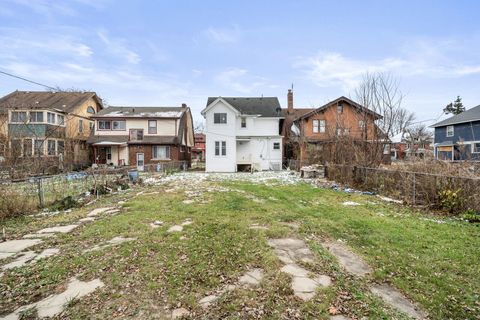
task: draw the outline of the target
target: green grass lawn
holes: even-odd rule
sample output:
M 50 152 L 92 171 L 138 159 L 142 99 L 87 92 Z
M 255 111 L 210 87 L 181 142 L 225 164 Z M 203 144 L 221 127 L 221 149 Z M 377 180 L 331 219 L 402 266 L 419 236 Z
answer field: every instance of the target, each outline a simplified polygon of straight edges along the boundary
M 184 204 L 185 194 L 181 191 L 137 196 L 124 205 L 121 214 L 87 224 L 68 234 L 46 240 L 40 247 L 59 247 L 62 253 L 31 266 L 14 269 L 0 278 L 0 309 L 7 313 L 19 306 L 39 300 L 62 288 L 73 275 L 85 280 L 100 278 L 106 286 L 91 295 L 69 304 L 61 318 L 110 318 L 161 319 L 164 312 L 181 306 L 191 310 L 191 318 L 220 319 L 328 319 L 331 305 L 351 317 L 378 319 L 402 319 L 406 318 L 369 293 L 367 285 L 373 282 L 392 284 L 427 311 L 432 319 L 480 319 L 480 229 L 477 225 L 447 220 L 443 223 L 431 222 L 432 217 L 400 206 L 382 203 L 375 197 L 349 194 L 316 188 L 306 184 L 293 185 L 255 184 L 248 182 L 205 182 L 210 185 L 230 188 L 227 192 L 205 192 L 202 197 L 207 203 Z M 288 237 L 305 239 L 316 256 L 314 263 L 304 265 L 308 270 L 332 276 L 333 286 L 319 290 L 312 300 L 304 302 L 294 297 L 289 276 L 278 271 L 282 265 L 267 244 L 267 238 Z M 376 270 L 364 279 L 358 279 L 345 273 L 334 257 L 322 248 L 321 241 L 341 239 Z M 47 226 L 77 221 L 93 208 L 75 209 L 72 213 L 42 219 L 29 217 L 5 221 L 7 234 L 14 238 Z M 234 290 L 223 295 L 217 303 L 206 311 L 198 305 L 198 300 L 225 284 L 235 283 L 244 272 L 253 267 L 265 269 L 265 277 L 258 288 Z M 113 248 L 82 254 L 84 249 L 119 235 L 138 239 Z M 188 217 L 194 221 L 180 233 L 167 233 L 168 226 L 180 223 Z M 115 205 L 124 195 L 113 195 L 101 199 L 95 206 Z M 164 220 L 165 226 L 153 230 L 148 224 L 155 220 Z M 253 222 L 268 226 L 269 230 L 253 230 L 248 228 Z M 144 187 L 145 192 L 166 189 L 170 187 Z M 357 201 L 361 206 L 343 206 L 344 201 Z M 297 222 L 300 228 L 293 228 L 284 222 Z

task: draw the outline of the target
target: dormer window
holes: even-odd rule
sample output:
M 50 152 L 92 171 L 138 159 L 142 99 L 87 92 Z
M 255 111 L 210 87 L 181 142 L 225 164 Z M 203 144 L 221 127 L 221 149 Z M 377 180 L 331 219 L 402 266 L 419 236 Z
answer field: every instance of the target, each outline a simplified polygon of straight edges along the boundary
M 226 124 L 227 122 L 227 114 L 225 113 L 214 113 L 214 124 Z

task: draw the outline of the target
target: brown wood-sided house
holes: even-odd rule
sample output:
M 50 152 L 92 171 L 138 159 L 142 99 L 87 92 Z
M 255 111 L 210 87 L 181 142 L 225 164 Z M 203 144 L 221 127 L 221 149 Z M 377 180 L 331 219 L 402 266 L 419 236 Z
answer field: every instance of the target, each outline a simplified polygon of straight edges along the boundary
M 60 92 L 14 91 L 0 99 L 0 157 L 19 163 L 27 163 L 32 159 L 41 159 L 40 163 L 51 165 L 60 161 L 65 168 L 78 168 L 90 165 L 89 150 L 86 143 L 95 123 L 90 117 L 103 109 L 102 100 L 93 92 Z
M 144 165 L 178 161 L 186 161 L 190 165 L 191 157 L 191 149 L 194 144 L 193 121 L 190 109 L 184 103 L 181 107 L 125 107 L 111 106 L 103 110 L 94 116 L 96 123 L 94 134 L 89 138 L 88 143 L 92 146 L 94 163 L 118 166 L 137 166 L 141 169 Z
M 293 108 L 293 92 L 289 90 L 287 98 L 289 107 L 285 110 L 286 118 L 284 128 L 285 149 L 288 149 L 285 154 L 286 159 L 292 159 L 300 160 L 301 164 L 331 161 L 339 163 L 352 161 L 357 152 L 367 153 L 371 151 L 373 143 L 380 143 L 379 155 L 381 162 L 388 162 L 390 158 L 389 145 L 384 145 L 381 141 L 382 134 L 375 123 L 382 116 L 343 96 L 329 102 L 318 108 Z

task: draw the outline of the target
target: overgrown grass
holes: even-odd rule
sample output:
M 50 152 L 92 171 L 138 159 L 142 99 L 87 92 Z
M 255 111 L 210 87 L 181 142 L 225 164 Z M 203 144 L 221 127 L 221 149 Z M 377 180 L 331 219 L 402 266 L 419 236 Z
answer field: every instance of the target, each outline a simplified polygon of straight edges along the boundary
M 230 192 L 205 193 L 206 204 L 183 204 L 183 192 L 142 195 L 128 201 L 119 215 L 105 218 L 77 229 L 73 233 L 47 240 L 37 248 L 57 246 L 63 251 L 61 255 L 43 260 L 34 265 L 9 271 L 0 280 L 0 310 L 11 311 L 21 305 L 39 300 L 65 285 L 73 275 L 84 281 L 99 277 L 107 285 L 100 290 L 69 305 L 62 318 L 126 318 L 145 319 L 160 318 L 169 310 L 182 305 L 191 311 L 191 318 L 224 319 L 264 318 L 271 319 L 328 319 L 328 307 L 333 306 L 352 316 L 376 319 L 405 318 L 368 292 L 367 285 L 372 282 L 390 282 L 421 305 L 435 319 L 472 319 L 480 317 L 479 295 L 480 281 L 479 228 L 472 224 L 447 220 L 443 224 L 429 220 L 429 216 L 396 206 L 382 204 L 373 197 L 345 194 L 304 185 L 286 186 L 268 186 L 236 181 L 236 183 L 218 183 L 230 188 Z M 290 278 L 279 271 L 281 264 L 266 243 L 267 238 L 288 236 L 305 238 L 316 256 L 315 263 L 305 265 L 309 270 L 330 275 L 335 280 L 332 287 L 319 290 L 315 298 L 306 303 L 295 298 L 290 287 Z M 322 248 L 321 242 L 327 239 L 342 239 L 366 260 L 376 271 L 364 280 L 346 274 L 331 255 Z M 237 289 L 222 296 L 218 303 L 204 311 L 197 301 L 225 284 L 234 283 L 248 269 L 254 267 L 264 268 L 266 275 L 258 289 Z M 7 221 L 7 234 L 18 236 L 44 226 L 75 221 L 86 215 L 91 208 L 82 208 L 65 215 L 40 219 L 29 217 Z M 138 240 L 98 252 L 82 253 L 85 248 L 120 235 Z M 169 226 L 179 223 L 189 217 L 194 221 L 179 234 L 166 232 Z M 120 195 L 113 195 L 99 201 L 98 206 L 114 204 L 136 191 Z M 155 220 L 164 220 L 165 226 L 153 230 L 148 224 Z M 253 223 L 268 225 L 268 230 L 252 230 L 247 227 Z M 357 201 L 361 206 L 349 207 L 341 205 L 345 201 Z M 298 230 L 283 223 L 296 222 L 300 226 Z M 252 195 L 264 202 L 260 203 L 247 198 Z

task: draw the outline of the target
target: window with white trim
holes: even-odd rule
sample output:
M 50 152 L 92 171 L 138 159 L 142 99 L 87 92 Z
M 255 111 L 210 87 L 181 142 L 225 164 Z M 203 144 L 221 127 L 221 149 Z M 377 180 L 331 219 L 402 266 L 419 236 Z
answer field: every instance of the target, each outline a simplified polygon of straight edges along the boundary
M 60 125 L 64 125 L 65 121 L 64 119 L 64 115 L 57 115 L 57 124 Z
M 472 153 L 480 153 L 480 142 L 475 142 L 473 143 L 472 144 Z
M 227 113 L 214 113 L 214 124 L 226 124 L 227 122 Z
M 446 136 L 449 137 L 453 137 L 454 135 L 454 127 L 453 125 L 451 126 L 447 126 L 446 129 Z
M 98 129 L 101 130 L 110 130 L 111 128 L 111 122 L 106 120 L 99 120 L 98 123 Z
M 54 140 L 47 140 L 47 154 L 51 156 L 52 156 L 56 154 L 56 141 Z
M 326 120 L 319 120 L 319 132 L 321 133 L 325 133 L 326 129 Z
M 318 133 L 319 131 L 319 120 L 313 120 L 313 133 Z
M 11 122 L 21 123 L 25 123 L 27 120 L 27 112 L 19 111 L 12 111 L 11 114 Z
M 226 156 L 226 141 L 215 141 L 215 156 Z
M 153 159 L 158 160 L 169 160 L 170 158 L 170 146 L 166 146 L 154 145 L 156 146 L 152 146 L 152 155 Z
M 29 116 L 31 124 L 32 123 L 42 123 L 43 121 L 43 112 L 33 111 L 31 111 Z
M 157 120 L 148 120 L 148 133 L 151 134 L 157 134 Z
M 50 124 L 55 124 L 56 122 L 56 115 L 54 113 L 48 112 L 47 113 L 47 122 Z
M 242 117 L 241 120 L 241 128 L 245 128 L 247 127 L 246 118 L 247 117 Z
M 125 130 L 126 128 L 126 121 L 124 120 L 115 120 L 111 122 L 111 126 L 112 130 Z
M 130 129 L 130 141 L 142 141 L 143 139 L 143 129 Z
M 44 141 L 39 139 L 36 139 L 34 142 L 34 155 L 44 155 Z
M 342 104 L 338 104 L 337 107 L 337 113 L 339 114 L 343 113 L 343 106 Z
M 280 143 L 278 142 L 274 142 L 273 145 L 273 149 L 276 150 L 280 150 Z

